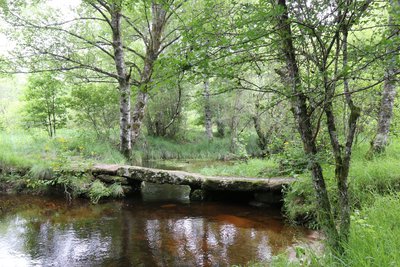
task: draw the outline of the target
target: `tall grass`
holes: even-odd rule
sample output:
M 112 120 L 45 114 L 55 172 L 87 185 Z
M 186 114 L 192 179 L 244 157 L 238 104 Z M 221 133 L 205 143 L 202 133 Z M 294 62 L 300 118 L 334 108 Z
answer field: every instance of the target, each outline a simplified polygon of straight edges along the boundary
M 226 137 L 225 139 L 215 138 L 210 142 L 205 138 L 199 137 L 194 141 L 186 141 L 180 142 L 154 137 L 147 137 L 145 143 L 144 141 L 138 149 L 143 152 L 142 157 L 148 160 L 171 159 L 222 159 L 230 155 L 229 149 L 230 141 Z
M 368 144 L 359 145 L 354 149 L 349 176 L 349 194 L 353 209 L 357 209 L 372 204 L 374 200 L 374 195 L 378 194 L 383 195 L 400 189 L 400 140 L 395 140 L 387 149 L 386 153 L 376 157 L 372 160 L 367 160 L 365 156 L 369 148 Z M 304 223 L 311 223 L 315 222 L 316 214 L 316 200 L 310 172 L 306 172 L 298 176 L 298 181 L 285 191 L 285 212 L 290 221 L 296 221 Z M 337 202 L 337 188 L 334 176 L 334 165 L 323 164 L 325 180 L 330 194 L 331 201 L 334 205 L 334 210 Z M 314 224 L 308 226 L 314 226 Z
M 2 148 L 0 152 L 0 164 L 4 166 L 25 167 L 31 167 L 35 165 L 41 166 L 43 170 L 52 167 L 59 167 L 77 163 L 88 164 L 97 162 L 108 163 L 119 163 L 123 164 L 128 163 L 118 150 L 117 140 L 99 140 L 93 132 L 85 130 L 69 129 L 63 129 L 58 131 L 57 137 L 52 139 L 47 136 L 45 132 L 38 130 L 15 130 L 11 132 L 0 131 L 0 145 Z M 187 159 L 207 159 L 211 160 L 228 159 L 233 159 L 237 157 L 229 151 L 230 145 L 230 138 L 214 138 L 211 142 L 205 138 L 203 132 L 194 132 L 189 136 L 177 140 L 173 140 L 148 136 L 140 141 L 133 149 L 133 159 L 131 163 L 137 163 L 143 160 L 165 160 L 174 159 L 178 160 Z M 250 152 L 254 150 L 254 147 L 249 146 Z
M 344 261 L 348 266 L 399 266 L 400 262 L 400 228 L 399 224 L 400 218 L 400 194 L 381 197 L 383 196 L 376 196 L 373 205 L 353 214 L 350 238 L 346 250 Z
M 38 131 L 21 131 L 11 132 L 0 132 L 0 145 L 2 149 L 0 151 L 0 166 L 7 167 L 31 168 L 33 174 L 38 174 L 43 171 L 50 168 L 56 169 L 62 166 L 73 165 L 80 163 L 90 164 L 95 162 L 112 163 L 125 163 L 124 157 L 118 152 L 117 148 L 106 142 L 99 141 L 94 137 L 88 134 L 80 134 L 75 131 L 65 130 L 60 131 L 57 137 L 52 139 L 48 137 L 45 133 Z
M 353 202 L 358 205 L 362 205 L 362 203 L 371 202 L 373 194 L 377 193 L 380 194 L 384 194 L 393 190 L 400 190 L 400 140 L 395 140 L 387 149 L 385 153 L 375 157 L 371 160 L 366 160 L 365 156 L 370 146 L 366 144 L 357 148 L 354 153 L 351 168 L 349 175 L 349 181 Z
M 37 149 L 43 144 L 42 140 L 35 140 L 31 135 L 18 133 L 10 133 L 0 132 L 0 144 L 1 148 L 0 153 L 0 164 L 3 168 L 8 167 L 31 167 L 33 163 L 41 159 L 41 150 Z M 33 148 L 34 145 L 37 148 Z
M 278 171 L 278 164 L 274 160 L 270 159 L 250 159 L 245 162 L 243 161 L 225 165 L 217 165 L 203 168 L 198 171 L 204 175 L 223 176 L 233 176 L 256 177 L 272 177 L 277 175 Z
M 355 210 L 352 214 L 349 240 L 345 247 L 345 254 L 339 257 L 336 256 L 327 249 L 323 255 L 318 255 L 313 251 L 306 249 L 302 260 L 289 262 L 287 255 L 280 255 L 276 257 L 271 264 L 271 266 L 336 266 L 366 267 L 399 266 L 400 262 L 400 227 L 398 223 L 400 220 L 400 194 L 393 193 L 385 196 L 374 195 L 374 200 L 372 205 L 359 210 Z

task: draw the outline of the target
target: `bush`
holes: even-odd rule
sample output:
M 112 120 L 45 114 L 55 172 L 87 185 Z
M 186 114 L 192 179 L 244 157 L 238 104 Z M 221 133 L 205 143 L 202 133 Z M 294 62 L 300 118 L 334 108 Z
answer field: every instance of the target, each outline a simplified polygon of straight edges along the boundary
M 283 175 L 292 175 L 299 174 L 303 173 L 307 171 L 308 161 L 307 157 L 305 156 L 304 151 L 301 145 L 295 142 L 291 143 L 289 142 L 285 142 L 284 147 L 282 152 L 276 155 L 279 166 L 280 173 Z

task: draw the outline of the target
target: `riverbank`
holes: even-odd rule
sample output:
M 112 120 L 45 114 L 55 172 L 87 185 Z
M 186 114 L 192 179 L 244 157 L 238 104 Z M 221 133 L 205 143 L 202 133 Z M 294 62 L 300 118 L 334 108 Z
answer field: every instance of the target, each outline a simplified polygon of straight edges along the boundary
M 98 183 L 92 184 L 93 180 L 85 174 L 85 170 L 96 164 L 100 163 L 129 165 L 126 160 L 121 156 L 112 142 L 100 142 L 88 133 L 84 134 L 74 131 L 64 130 L 59 132 L 59 137 L 50 139 L 42 133 L 37 131 L 27 132 L 0 133 L 0 170 L 9 177 L 2 177 L 9 189 L 38 191 L 43 190 L 49 185 L 59 185 L 62 189 L 68 188 L 72 195 L 89 195 L 90 190 L 95 199 L 114 195 L 119 196 L 125 190 L 117 183 L 110 191 L 106 185 Z M 224 154 L 227 150 L 226 146 L 220 147 L 221 140 L 214 140 L 211 146 L 203 146 L 201 141 L 188 152 L 184 149 L 190 147 L 192 143 L 180 144 L 158 139 L 149 139 L 147 149 L 155 149 L 159 145 L 161 150 L 185 151 L 187 157 L 208 156 L 199 161 L 192 159 L 158 160 L 151 163 L 155 167 L 161 166 L 170 169 L 187 170 L 209 176 L 219 176 L 272 177 L 277 176 L 296 177 L 298 181 L 285 189 L 284 206 L 284 211 L 289 221 L 304 224 L 314 228 L 316 203 L 314 196 L 314 191 L 301 149 L 294 144 L 288 144 L 282 153 L 274 155 L 267 159 L 248 158 L 244 160 L 230 161 L 216 161 L 222 155 L 214 152 L 218 150 Z M 385 194 L 389 192 L 399 190 L 400 186 L 400 141 L 395 139 L 384 154 L 371 160 L 366 160 L 365 156 L 369 147 L 368 143 L 356 145 L 353 154 L 349 177 L 350 195 L 353 209 L 360 208 L 371 203 L 374 194 Z M 324 174 L 331 196 L 336 195 L 336 183 L 334 179 L 334 171 L 328 156 L 323 162 Z M 331 198 L 332 203 L 336 203 L 337 199 Z M 161 153 L 172 155 L 177 153 Z M 155 141 L 155 145 L 149 144 Z
M 63 129 L 56 138 L 50 139 L 43 133 L 38 131 L 18 131 L 12 133 L 0 132 L 0 146 L 4 149 L 0 150 L 0 172 L 3 172 L 2 185 L 3 191 L 26 192 L 37 194 L 45 192 L 51 188 L 60 190 L 69 197 L 81 196 L 90 198 L 93 202 L 97 202 L 100 198 L 118 197 L 130 192 L 129 184 L 120 180 L 110 181 L 105 179 L 97 181 L 88 170 L 96 164 L 143 165 L 149 164 L 150 160 L 154 160 L 150 163 L 157 165 L 153 167 L 164 167 L 160 158 L 174 158 L 181 161 L 186 162 L 190 159 L 191 172 L 196 172 L 208 176 L 216 176 L 224 173 L 215 172 L 208 174 L 208 168 L 212 168 L 216 165 L 230 168 L 236 166 L 237 162 L 231 160 L 236 156 L 229 154 L 229 143 L 227 139 L 216 139 L 211 143 L 206 140 L 186 141 L 180 143 L 158 138 L 150 138 L 139 147 L 144 150 L 138 150 L 139 155 L 134 154 L 131 164 L 118 152 L 117 147 L 112 145 L 112 140 L 97 141 L 89 132 L 81 133 Z M 248 167 L 241 173 L 235 171 L 226 176 L 269 177 L 278 176 L 269 166 L 277 166 L 275 162 L 258 159 L 251 159 L 247 161 Z M 178 162 L 174 162 L 166 169 L 179 170 Z
M 352 204 L 350 236 L 349 241 L 345 246 L 346 253 L 339 258 L 327 249 L 321 255 L 310 249 L 300 249 L 298 257 L 301 261 L 289 262 L 287 253 L 275 258 L 273 266 L 361 266 L 398 266 L 400 262 L 399 252 L 400 246 L 400 228 L 397 223 L 400 219 L 400 166 L 400 142 L 396 141 L 389 146 L 385 153 L 367 161 L 365 156 L 369 148 L 368 144 L 357 146 L 353 155 L 349 177 L 349 184 L 350 200 Z M 311 228 L 316 227 L 316 202 L 310 177 L 306 172 L 297 176 L 298 180 L 285 191 L 284 209 L 289 221 L 302 223 Z M 336 183 L 332 166 L 324 165 L 324 175 L 330 192 L 337 192 Z M 330 200 L 336 208 L 337 199 L 332 197 Z
M 115 148 L 108 144 L 90 143 L 90 138 L 75 140 L 71 138 L 60 137 L 53 139 L 32 136 L 23 138 L 11 136 L 0 140 L 3 149 L 0 153 L 0 168 L 3 173 L 0 183 L 0 190 L 38 194 L 54 190 L 68 197 L 86 197 L 97 203 L 101 198 L 119 197 L 128 192 L 125 182 L 121 180 L 110 183 L 95 180 L 84 171 L 98 162 L 126 164 L 125 159 L 119 155 Z M 382 246 L 388 251 L 388 258 L 384 254 L 375 256 L 382 262 L 398 261 L 392 254 L 399 250 L 399 243 L 389 233 L 393 227 L 392 220 L 400 220 L 397 213 L 393 212 L 393 217 L 378 214 L 384 210 L 392 210 L 399 204 L 398 193 L 400 186 L 400 142 L 396 139 L 388 148 L 385 154 L 378 156 L 371 160 L 365 159 L 369 144 L 358 144 L 354 149 L 349 178 L 349 185 L 352 208 L 352 230 L 348 250 L 353 252 L 342 259 L 336 259 L 327 252 L 322 256 L 316 256 L 310 251 L 299 249 L 299 258 L 306 258 L 317 265 L 330 266 L 340 265 L 340 260 L 352 266 L 363 266 L 354 258 L 367 259 L 374 249 L 379 251 Z M 301 224 L 311 228 L 316 228 L 316 203 L 313 186 L 302 155 L 297 148 L 289 147 L 281 154 L 273 155 L 267 160 L 250 158 L 236 161 L 221 161 L 215 162 L 216 158 L 203 159 L 204 164 L 193 164 L 195 159 L 160 161 L 164 165 L 168 165 L 170 169 L 182 169 L 189 168 L 204 175 L 232 175 L 262 177 L 268 174 L 284 174 L 298 178 L 296 182 L 285 188 L 283 213 L 289 223 Z M 334 177 L 334 170 L 328 157 L 323 162 L 324 174 L 334 208 L 336 205 L 336 183 Z M 364 248 L 358 244 L 357 236 L 364 236 L 377 239 L 378 249 L 373 246 Z M 282 262 L 282 266 L 287 266 L 288 262 L 279 258 L 276 263 Z M 382 243 L 386 240 L 393 247 L 387 248 Z M 289 258 L 285 254 L 284 259 Z
M 400 217 L 400 194 L 394 192 L 384 196 L 375 194 L 371 197 L 371 204 L 362 206 L 362 208 L 353 210 L 351 218 L 351 224 L 349 240 L 345 247 L 346 253 L 339 258 L 330 251 L 326 250 L 322 253 L 317 253 L 313 249 L 301 248 L 297 249 L 297 257 L 294 261 L 289 259 L 287 252 L 275 257 L 271 266 L 277 267 L 318 266 L 353 266 L 357 267 L 372 266 L 378 267 L 385 266 L 398 266 L 400 262 L 400 256 L 399 252 L 400 248 L 400 228 L 398 224 Z
M 5 191 L 16 190 L 20 187 L 20 192 L 29 187 L 33 190 L 36 186 L 38 192 L 47 191 L 52 187 L 63 187 L 67 198 L 77 196 L 76 192 L 80 192 L 80 195 L 88 196 L 95 204 L 103 197 L 119 197 L 137 191 L 141 191 L 141 184 L 145 182 L 148 183 L 178 185 L 184 185 L 190 187 L 190 192 L 189 196 L 191 200 L 199 200 L 210 199 L 222 194 L 239 195 L 242 193 L 248 194 L 249 201 L 259 202 L 259 205 L 268 204 L 279 204 L 282 200 L 282 189 L 295 181 L 295 178 L 285 177 L 255 178 L 247 177 L 237 177 L 207 176 L 199 174 L 179 171 L 164 170 L 135 166 L 112 164 L 96 164 L 93 166 L 89 167 L 84 170 L 75 170 L 71 169 L 55 172 L 50 170 L 45 176 L 34 179 L 30 176 L 30 171 L 23 169 L 18 169 L 10 170 L 9 173 L 3 171 L 5 179 L 2 184 Z M 73 184 L 73 179 L 81 184 Z M 26 186 L 21 188 L 22 182 L 25 182 Z

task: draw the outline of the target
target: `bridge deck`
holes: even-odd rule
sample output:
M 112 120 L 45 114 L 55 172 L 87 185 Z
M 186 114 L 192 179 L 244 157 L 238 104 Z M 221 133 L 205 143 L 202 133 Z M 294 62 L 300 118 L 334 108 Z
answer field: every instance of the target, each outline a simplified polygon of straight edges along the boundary
M 193 189 L 217 190 L 236 191 L 273 191 L 280 190 L 285 185 L 287 185 L 295 181 L 296 179 L 288 177 L 264 178 L 232 177 L 209 176 L 181 171 L 175 171 L 155 169 L 135 166 L 98 164 L 93 166 L 91 170 L 94 175 L 106 175 L 123 177 L 137 181 L 141 181 L 162 184 L 188 185 Z

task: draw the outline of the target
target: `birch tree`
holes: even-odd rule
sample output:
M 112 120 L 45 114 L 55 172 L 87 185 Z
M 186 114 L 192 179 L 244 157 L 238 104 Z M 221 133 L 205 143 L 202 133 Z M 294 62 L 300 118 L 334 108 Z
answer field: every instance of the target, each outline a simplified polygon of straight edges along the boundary
M 384 82 L 380 107 L 378 118 L 377 130 L 376 135 L 371 144 L 371 148 L 367 157 L 371 158 L 375 154 L 383 153 L 388 143 L 389 132 L 393 115 L 393 109 L 397 88 L 396 75 L 398 71 L 397 53 L 399 45 L 400 30 L 399 26 L 400 6 L 400 2 L 395 0 L 390 1 L 389 19 L 388 22 L 389 28 L 388 30 L 389 34 L 387 38 L 390 40 L 390 46 L 388 49 L 389 59 L 387 60 L 384 78 Z
M 179 25 L 175 24 L 168 27 L 184 1 L 168 0 L 145 0 L 133 3 L 129 1 L 119 0 L 86 0 L 67 18 L 58 10 L 50 10 L 46 0 L 35 4 L 30 2 L 29 9 L 36 12 L 26 12 L 26 1 L 6 1 L 2 4 L 3 10 L 3 18 L 9 25 L 9 36 L 17 42 L 17 48 L 4 60 L 12 63 L 1 72 L 32 72 L 55 71 L 71 71 L 85 82 L 94 82 L 113 83 L 118 84 L 120 112 L 120 150 L 126 157 L 130 156 L 132 147 L 136 142 L 139 135 L 148 98 L 148 93 L 152 88 L 152 78 L 156 62 L 160 55 L 180 38 Z M 136 94 L 136 101 L 132 110 L 131 103 L 131 90 Z

